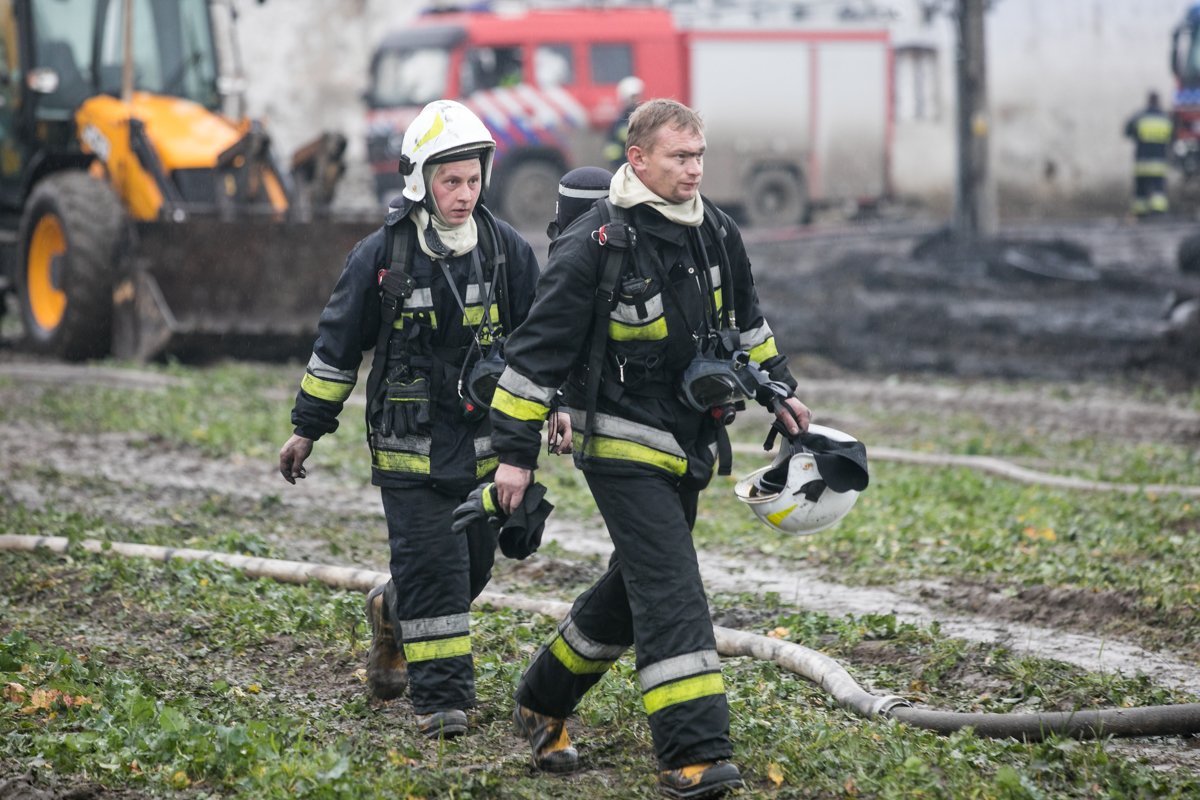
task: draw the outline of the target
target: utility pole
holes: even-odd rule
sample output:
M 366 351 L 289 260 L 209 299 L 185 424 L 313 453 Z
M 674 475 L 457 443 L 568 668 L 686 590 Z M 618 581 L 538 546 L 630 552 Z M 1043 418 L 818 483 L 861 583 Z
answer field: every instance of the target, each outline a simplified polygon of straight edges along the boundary
M 989 171 L 988 148 L 990 121 L 988 109 L 984 25 L 985 0 L 955 0 L 958 46 L 956 63 L 957 101 L 958 178 L 954 227 L 956 238 L 963 242 L 972 242 L 994 236 L 999 228 L 995 186 Z

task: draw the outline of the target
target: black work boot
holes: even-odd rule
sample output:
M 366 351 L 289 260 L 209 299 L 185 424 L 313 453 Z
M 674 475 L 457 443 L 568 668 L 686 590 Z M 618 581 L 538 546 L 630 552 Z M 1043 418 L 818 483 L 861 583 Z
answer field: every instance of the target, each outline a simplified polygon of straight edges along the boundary
M 538 770 L 553 773 L 568 773 L 576 770 L 580 767 L 578 751 L 571 745 L 564 720 L 542 715 L 517 704 L 513 714 L 513 721 L 518 733 L 527 739 L 531 747 L 531 763 Z
M 396 591 L 393 582 L 389 581 L 371 590 L 366 599 L 366 613 L 372 630 L 372 641 L 368 656 L 366 672 L 368 686 L 372 695 L 380 700 L 387 701 L 400 697 L 406 690 L 408 683 L 407 663 L 401 645 L 397 642 L 394 634 L 393 615 L 396 599 Z
M 468 719 L 466 713 L 461 710 L 453 709 L 423 715 L 416 715 L 417 731 L 429 738 L 452 738 L 466 733 L 468 725 Z
M 730 789 L 743 787 L 738 768 L 730 762 L 703 762 L 678 769 L 660 771 L 658 782 L 660 792 L 670 797 L 692 800 L 715 798 L 722 796 Z

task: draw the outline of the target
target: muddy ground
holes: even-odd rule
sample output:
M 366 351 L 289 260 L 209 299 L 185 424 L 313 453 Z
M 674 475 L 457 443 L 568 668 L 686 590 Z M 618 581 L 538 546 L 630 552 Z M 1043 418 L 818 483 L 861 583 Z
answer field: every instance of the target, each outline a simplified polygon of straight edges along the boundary
M 0 423 L 0 491 L 5 499 L 31 507 L 76 510 L 137 527 L 159 525 L 177 528 L 183 541 L 196 526 L 196 513 L 247 519 L 281 557 L 386 570 L 385 534 L 377 491 L 354 477 L 339 477 L 317 469 L 296 488 L 283 483 L 271 461 L 241 457 L 214 459 L 187 445 L 137 433 L 68 434 L 45 424 Z M 1104 631 L 1116 619 L 1126 631 L 1137 627 L 1142 615 L 1131 598 L 1117 593 L 1032 587 L 1018 593 L 961 581 L 915 581 L 891 587 L 849 587 L 830 579 L 818 568 L 781 562 L 766 556 L 752 559 L 702 551 L 698 557 L 710 593 L 776 593 L 807 608 L 838 614 L 895 613 L 901 620 L 927 623 L 937 620 L 947 634 L 970 640 L 1002 643 L 1016 650 L 1047 656 L 1094 670 L 1142 671 L 1165 684 L 1200 693 L 1200 666 L 1169 651 L 1148 652 L 1135 637 L 1113 638 Z M 826 378 L 805 380 L 800 388 L 811 404 L 887 411 L 882 424 L 873 411 L 818 419 L 850 430 L 919 428 L 923 423 L 915 414 L 972 413 L 1050 437 L 1108 436 L 1131 442 L 1173 442 L 1194 448 L 1200 441 L 1200 412 L 1188 396 L 1134 397 L 1120 385 L 1057 384 L 1021 385 L 852 377 L 827 367 Z M 612 545 L 598 520 L 552 519 L 544 540 L 557 546 L 522 563 L 499 559 L 494 587 L 497 591 L 548 592 L 567 599 L 601 573 Z M 41 368 L 44 380 L 124 385 L 135 390 L 161 385 L 168 376 L 123 370 L 41 365 L 24 357 L 0 362 L 0 373 L 26 377 Z M 38 391 L 32 384 L 11 391 Z

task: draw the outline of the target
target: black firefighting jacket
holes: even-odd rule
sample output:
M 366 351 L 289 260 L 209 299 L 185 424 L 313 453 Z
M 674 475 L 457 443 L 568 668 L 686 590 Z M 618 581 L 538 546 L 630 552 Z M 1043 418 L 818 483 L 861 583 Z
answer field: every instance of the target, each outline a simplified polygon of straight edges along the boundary
M 1168 148 L 1173 135 L 1173 124 L 1170 117 L 1158 108 L 1149 108 L 1130 119 L 1126 126 L 1125 135 L 1136 142 L 1135 159 L 1136 176 L 1141 177 L 1161 177 L 1167 174 Z
M 511 335 L 506 348 L 506 369 L 492 404 L 493 443 L 501 462 L 529 469 L 536 468 L 541 428 L 559 387 L 564 385 L 574 429 L 577 467 L 611 475 L 640 471 L 671 476 L 687 488 L 703 488 L 711 477 L 716 456 L 717 423 L 710 414 L 695 411 L 678 399 L 678 386 L 684 370 L 696 355 L 695 333 L 703 331 L 724 303 L 720 259 L 722 238 L 734 291 L 734 307 L 743 349 L 775 379 L 796 387 L 759 305 L 746 252 L 736 224 L 710 204 L 706 210 L 717 224 L 691 228 L 673 223 L 648 206 L 640 205 L 625 212 L 638 237 L 630 256 L 626 256 L 611 313 L 593 435 L 580 450 L 586 415 L 585 387 L 594 300 L 606 255 L 596 235 L 605 215 L 600 203 L 573 223 L 553 244 L 549 261 L 537 284 L 537 297 L 526 321 Z M 676 292 L 663 291 L 668 280 Z
M 291 414 L 296 434 L 315 440 L 338 429 L 338 415 L 354 387 L 363 352 L 377 347 L 381 323 L 379 278 L 388 266 L 387 227 L 398 224 L 411 226 L 409 273 L 416 283 L 413 295 L 404 301 L 387 345 L 387 365 L 381 391 L 399 379 L 423 378 L 430 389 L 431 424 L 402 436 L 385 436 L 378 419 L 378 403 L 368 398 L 368 436 L 372 454 L 372 483 L 377 486 L 400 487 L 435 485 L 456 492 L 466 491 L 493 472 L 498 463 L 491 442 L 488 417 L 470 423 L 461 413 L 457 379 L 474 329 L 486 313 L 497 325 L 497 335 L 503 335 L 494 293 L 489 285 L 479 286 L 470 253 L 446 260 L 471 320 L 468 326 L 440 268 L 417 246 L 411 221 L 393 211 L 384 226 L 363 240 L 353 249 L 319 322 L 319 334 Z M 513 328 L 525 320 L 532 303 L 539 268 L 531 247 L 507 224 L 498 220 L 498 244 L 505 252 L 510 320 Z M 493 303 L 485 312 L 483 304 L 490 294 Z M 484 283 L 491 284 L 490 265 Z M 479 249 L 485 240 L 481 231 Z

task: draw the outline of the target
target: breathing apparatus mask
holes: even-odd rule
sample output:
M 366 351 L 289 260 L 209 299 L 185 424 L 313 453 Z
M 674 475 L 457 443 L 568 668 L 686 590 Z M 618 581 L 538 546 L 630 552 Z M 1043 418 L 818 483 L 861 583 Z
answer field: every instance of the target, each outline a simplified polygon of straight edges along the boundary
M 479 343 L 476 337 L 460 372 L 458 388 L 461 415 L 468 421 L 478 421 L 489 413 L 494 394 L 505 367 L 502 351 L 503 339 L 494 340 L 490 346 L 488 352 L 475 362 L 464 382 L 464 376 L 469 357 Z
M 697 354 L 685 370 L 679 388 L 680 399 L 688 406 L 696 411 L 709 413 L 721 426 L 729 425 L 735 420 L 737 410 L 743 410 L 745 399 L 753 398 L 776 412 L 791 393 L 787 385 L 774 380 L 751 360 L 748 353 L 740 349 L 740 336 L 737 330 L 721 330 L 706 338 L 697 338 Z

